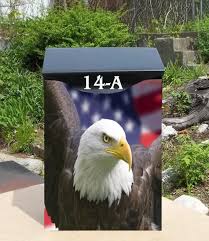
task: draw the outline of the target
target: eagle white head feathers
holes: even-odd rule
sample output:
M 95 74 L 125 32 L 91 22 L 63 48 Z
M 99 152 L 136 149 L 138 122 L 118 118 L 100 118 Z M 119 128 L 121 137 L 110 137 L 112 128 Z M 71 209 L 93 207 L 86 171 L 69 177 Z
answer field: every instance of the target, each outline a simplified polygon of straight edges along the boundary
M 131 168 L 132 162 L 132 156 L 130 147 L 126 139 L 125 133 L 122 127 L 115 121 L 107 119 L 102 119 L 89 127 L 83 134 L 80 141 L 77 158 L 74 167 L 74 184 L 75 190 L 80 192 L 80 199 L 85 197 L 90 201 L 99 202 L 108 199 L 109 207 L 115 201 L 119 202 L 123 191 L 127 196 L 131 192 L 131 188 L 133 183 L 133 173 Z

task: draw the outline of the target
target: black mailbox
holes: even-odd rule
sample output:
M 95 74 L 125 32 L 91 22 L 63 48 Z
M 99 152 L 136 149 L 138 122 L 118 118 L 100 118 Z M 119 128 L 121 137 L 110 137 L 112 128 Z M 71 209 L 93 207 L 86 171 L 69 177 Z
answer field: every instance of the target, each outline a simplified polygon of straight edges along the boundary
M 72 85 L 80 86 L 84 86 L 84 76 L 90 75 L 94 80 L 96 76 L 101 75 L 107 80 L 119 75 L 121 80 L 126 85 L 132 85 L 140 81 L 150 79 L 161 79 L 164 71 L 164 67 L 158 52 L 156 48 L 52 48 L 46 50 L 43 68 L 43 75 L 45 80 L 59 80 L 72 83 Z
M 45 203 L 47 212 L 53 222 L 59 230 L 132 230 L 161 229 L 161 174 L 160 142 L 159 138 L 152 143 L 160 134 L 161 128 L 161 79 L 164 71 L 164 67 L 156 48 L 105 48 L 50 48 L 46 50 L 43 68 L 45 99 Z M 148 136 L 152 136 L 149 142 L 151 147 L 147 148 L 140 144 L 148 146 L 144 141 Z M 152 80 L 147 82 L 143 80 Z

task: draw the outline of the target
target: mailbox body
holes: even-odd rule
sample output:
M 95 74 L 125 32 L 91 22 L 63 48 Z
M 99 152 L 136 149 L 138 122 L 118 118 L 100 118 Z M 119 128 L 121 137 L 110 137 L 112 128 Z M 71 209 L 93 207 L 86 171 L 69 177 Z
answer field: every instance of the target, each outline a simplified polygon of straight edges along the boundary
M 148 147 L 155 138 L 160 135 L 161 127 L 161 79 L 164 71 L 164 67 L 156 49 L 152 48 L 50 48 L 46 50 L 43 68 L 45 99 L 45 203 L 48 214 L 52 217 L 52 221 L 55 222 L 58 214 L 54 215 L 59 210 L 58 197 L 60 176 L 64 168 L 69 168 L 73 174 L 73 167 L 76 157 L 68 162 L 72 156 L 71 149 L 78 148 L 79 142 L 77 138 L 78 130 L 82 132 L 101 118 L 112 119 L 118 122 L 122 127 L 126 133 L 127 140 L 131 144 L 142 144 Z M 154 211 L 146 210 L 161 230 L 161 180 L 158 180 L 157 186 L 158 188 L 153 207 Z M 104 83 L 115 80 L 116 75 L 120 79 L 123 89 L 116 88 L 110 90 L 110 85 L 106 85 L 101 89 L 95 83 L 101 76 Z M 93 206 L 86 209 L 86 215 L 97 215 Z M 68 223 L 67 229 L 72 230 L 85 229 L 95 229 L 91 227 L 83 228 L 72 226 Z M 88 75 L 91 88 L 85 91 L 86 77 Z M 151 137 L 143 132 L 150 128 L 153 132 Z M 112 229 L 118 229 L 114 224 Z M 139 229 L 146 229 L 143 225 Z M 68 195 L 65 196 L 67 201 Z M 73 144 L 70 140 L 74 140 Z

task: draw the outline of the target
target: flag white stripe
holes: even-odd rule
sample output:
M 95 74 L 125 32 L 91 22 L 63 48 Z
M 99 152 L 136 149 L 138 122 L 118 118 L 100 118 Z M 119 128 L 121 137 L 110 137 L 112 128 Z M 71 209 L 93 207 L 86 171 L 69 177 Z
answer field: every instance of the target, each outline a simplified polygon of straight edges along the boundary
M 152 113 L 141 116 L 140 115 L 140 119 L 142 124 L 142 133 L 147 132 L 153 132 L 161 130 L 161 119 L 162 114 L 161 110 L 157 110 L 153 112 Z
M 154 84 L 147 84 L 145 81 L 144 83 L 142 82 L 138 84 L 134 85 L 134 88 L 133 86 L 132 91 L 133 97 L 140 97 L 151 94 L 156 91 L 161 89 L 162 88 L 161 81 L 156 80 L 152 80 L 152 81 L 156 81 L 156 83 Z

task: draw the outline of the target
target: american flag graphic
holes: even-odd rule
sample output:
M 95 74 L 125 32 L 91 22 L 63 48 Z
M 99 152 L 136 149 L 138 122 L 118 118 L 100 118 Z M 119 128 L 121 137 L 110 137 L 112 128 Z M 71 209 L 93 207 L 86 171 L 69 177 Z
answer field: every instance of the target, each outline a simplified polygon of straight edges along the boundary
M 110 94 L 97 94 L 80 91 L 73 89 L 69 89 L 69 93 L 71 94 L 80 118 L 81 124 L 81 128 L 84 130 L 97 121 L 103 118 L 115 120 L 117 122 L 122 126 L 126 133 L 127 139 L 130 144 L 135 144 L 140 143 L 148 147 L 152 142 L 161 132 L 161 106 L 162 100 L 161 89 L 161 80 L 148 80 L 137 84 L 121 92 Z
M 147 147 L 161 134 L 161 116 L 162 94 L 162 80 L 146 80 L 135 85 L 121 92 L 110 94 L 95 94 L 79 91 L 75 89 L 68 89 L 75 103 L 81 122 L 81 128 L 84 130 L 97 121 L 102 118 L 112 119 L 118 122 L 125 130 L 127 139 L 130 144 L 135 144 L 140 143 Z M 47 228 L 53 229 L 53 227 L 45 209 L 44 218 L 45 227 Z
M 75 90 L 71 90 L 70 93 L 73 99 L 80 118 L 82 131 L 86 129 L 94 123 L 102 118 L 114 120 L 122 126 L 126 133 L 128 142 L 131 144 L 138 143 L 139 139 L 140 127 L 140 120 L 138 116 L 134 110 L 133 100 L 130 87 L 129 89 L 117 93 L 111 94 L 96 94 L 79 91 Z
M 136 85 L 132 87 L 132 93 L 135 110 L 140 120 L 141 126 L 140 139 L 140 143 L 147 147 L 149 147 L 152 142 L 161 134 L 161 130 L 162 110 L 161 111 L 162 103 L 162 81 L 163 80 L 160 79 L 156 80 L 148 80 L 141 82 Z

